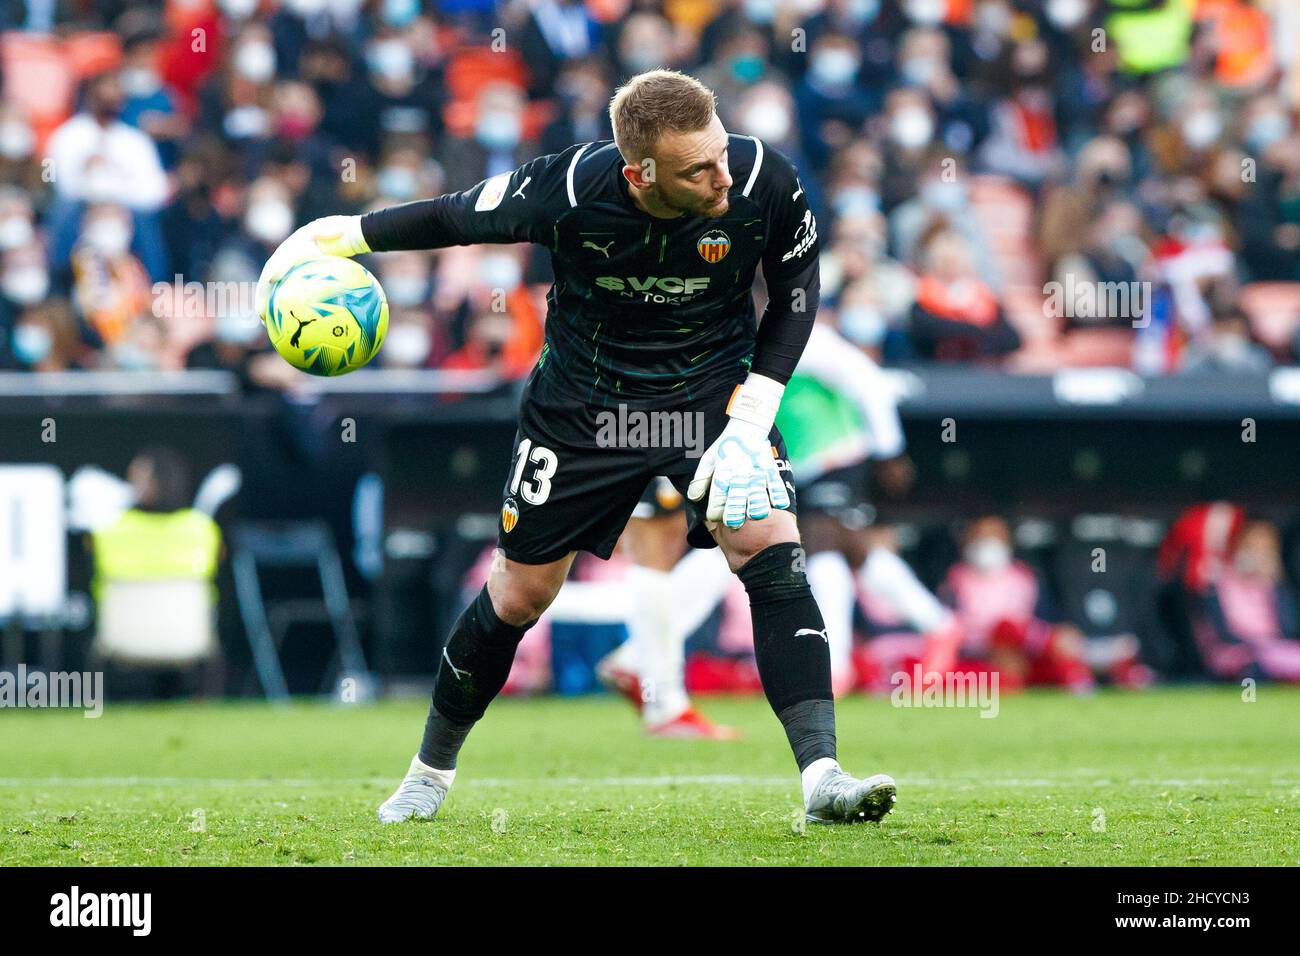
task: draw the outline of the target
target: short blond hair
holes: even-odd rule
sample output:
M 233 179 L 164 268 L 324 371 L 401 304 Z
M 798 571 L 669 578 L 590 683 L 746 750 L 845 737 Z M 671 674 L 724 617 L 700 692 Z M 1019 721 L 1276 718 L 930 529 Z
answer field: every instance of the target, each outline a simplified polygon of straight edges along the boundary
M 675 70 L 656 69 L 636 75 L 617 90 L 610 104 L 609 113 L 616 146 L 627 164 L 636 165 L 652 155 L 660 136 L 666 132 L 695 132 L 707 128 L 712 121 L 716 108 L 716 95 L 695 78 Z

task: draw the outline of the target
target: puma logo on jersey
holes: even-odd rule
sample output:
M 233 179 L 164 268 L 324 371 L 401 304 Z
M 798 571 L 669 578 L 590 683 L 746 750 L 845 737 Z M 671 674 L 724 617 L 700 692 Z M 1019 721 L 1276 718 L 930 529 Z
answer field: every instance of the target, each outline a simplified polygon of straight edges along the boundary
M 525 177 L 525 179 L 514 193 L 512 193 L 512 198 L 516 196 L 520 198 L 525 198 L 523 191 L 526 186 L 531 182 L 531 176 Z
M 609 241 L 604 247 L 600 246 L 589 240 L 583 242 L 582 248 L 591 248 L 603 253 L 608 260 L 609 257 L 609 248 L 614 244 L 614 240 Z
M 795 632 L 795 637 L 804 636 L 816 636 L 820 637 L 828 644 L 829 642 L 825 627 L 821 630 L 809 628 L 801 628 Z

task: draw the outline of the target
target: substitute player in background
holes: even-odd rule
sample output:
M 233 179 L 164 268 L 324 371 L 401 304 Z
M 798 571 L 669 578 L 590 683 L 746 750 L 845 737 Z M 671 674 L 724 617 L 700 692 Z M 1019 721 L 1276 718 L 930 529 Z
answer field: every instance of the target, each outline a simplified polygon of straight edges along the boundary
M 434 816 L 453 781 L 461 745 L 507 678 L 517 643 L 558 593 L 578 549 L 607 559 L 650 478 L 665 474 L 690 500 L 690 541 L 697 546 L 719 546 L 750 597 L 756 661 L 768 701 L 783 725 L 801 775 L 806 817 L 813 822 L 880 820 L 893 805 L 896 783 L 886 775 L 856 780 L 837 764 L 829 653 L 822 616 L 809 589 L 794 514 L 794 483 L 774 421 L 784 389 L 810 333 L 818 302 L 818 234 L 806 196 L 790 162 L 757 139 L 728 134 L 716 114 L 716 96 L 692 77 L 665 69 L 633 76 L 609 106 L 615 140 L 575 145 L 459 192 L 355 217 L 332 217 L 309 224 L 290 237 L 263 270 L 259 302 L 293 261 L 319 253 L 342 255 L 484 243 L 535 242 L 549 248 L 554 273 L 542 352 L 523 392 L 514 459 L 503 490 L 499 546 L 487 584 L 458 620 L 444 648 L 422 744 L 402 783 L 378 811 L 383 823 Z M 703 430 L 703 455 L 689 457 L 690 447 L 645 447 L 626 434 L 609 441 L 608 414 L 674 414 Z M 760 262 L 769 290 L 768 306 L 757 324 L 751 289 Z
M 959 631 L 954 615 L 922 584 L 908 564 L 889 547 L 890 530 L 875 525 L 876 510 L 868 500 L 870 469 L 875 468 L 878 482 L 889 494 L 901 494 L 910 486 L 914 472 L 906 452 L 894 389 L 871 357 L 838 333 L 828 321 L 817 320 L 794 375 L 789 380 L 777 420 L 793 466 L 803 483 L 801 526 L 807 551 L 807 577 L 826 620 L 836 696 L 850 689 L 854 681 L 852 657 L 854 611 L 859 587 L 894 610 L 900 618 L 926 639 L 925 669 L 949 670 Z
M 639 711 L 646 733 L 658 737 L 732 740 L 741 737 L 737 729 L 713 723 L 692 705 L 685 686 L 685 645 L 690 636 L 702 625 L 720 601 L 733 578 L 724 559 L 711 549 L 694 549 L 687 546 L 686 500 L 668 478 L 658 477 L 644 490 L 620 543 L 631 562 L 623 590 L 626 595 L 628 639 L 599 662 L 595 671 L 603 684 L 627 697 Z

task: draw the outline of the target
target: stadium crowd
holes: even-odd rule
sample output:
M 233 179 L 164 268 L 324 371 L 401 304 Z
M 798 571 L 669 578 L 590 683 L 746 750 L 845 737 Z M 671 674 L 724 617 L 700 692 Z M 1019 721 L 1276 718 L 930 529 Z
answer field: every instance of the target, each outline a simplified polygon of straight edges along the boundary
M 0 367 L 43 371 L 82 368 L 232 368 L 252 384 L 284 382 L 288 366 L 268 360 L 250 289 L 266 257 L 295 226 L 323 214 L 357 212 L 456 190 L 573 142 L 610 137 L 606 103 L 619 81 L 646 68 L 669 65 L 695 74 L 718 93 L 720 115 L 730 131 L 758 136 L 796 161 L 821 226 L 823 303 L 846 336 L 890 362 L 977 362 L 1019 371 L 1113 364 L 1155 375 L 1185 370 L 1258 371 L 1297 359 L 1300 318 L 1300 10 L 1269 0 L 785 0 L 172 0 L 141 3 L 48 1 L 9 6 L 3 39 L 4 100 L 0 110 Z M 391 330 L 378 362 L 386 367 L 490 369 L 511 380 L 527 373 L 541 344 L 549 268 L 544 252 L 504 246 L 395 254 L 371 260 L 392 305 Z M 234 298 L 187 294 L 194 286 L 248 290 Z

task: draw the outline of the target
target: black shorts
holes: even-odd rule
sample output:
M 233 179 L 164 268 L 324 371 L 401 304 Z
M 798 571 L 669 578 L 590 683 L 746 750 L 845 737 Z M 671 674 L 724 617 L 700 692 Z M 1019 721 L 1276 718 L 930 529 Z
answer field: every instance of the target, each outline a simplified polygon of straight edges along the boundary
M 868 527 L 876 521 L 876 510 L 869 500 L 869 475 L 867 462 L 828 471 L 807 484 L 803 493 L 803 509 L 805 516 L 819 514 L 834 518 L 847 527 L 858 529 Z
M 726 406 L 731 390 L 651 409 L 640 403 L 602 407 L 536 396 L 531 380 L 523 395 L 510 468 L 504 489 L 497 543 L 508 559 L 529 564 L 549 563 L 577 550 L 588 551 L 603 559 L 609 558 L 631 515 L 656 476 L 665 476 L 682 498 L 688 521 L 688 542 L 697 549 L 717 546 L 703 519 L 706 501 L 692 502 L 684 497 L 704 451 L 715 441 L 727 423 Z M 773 426 L 770 439 L 795 512 L 794 480 L 779 431 Z

